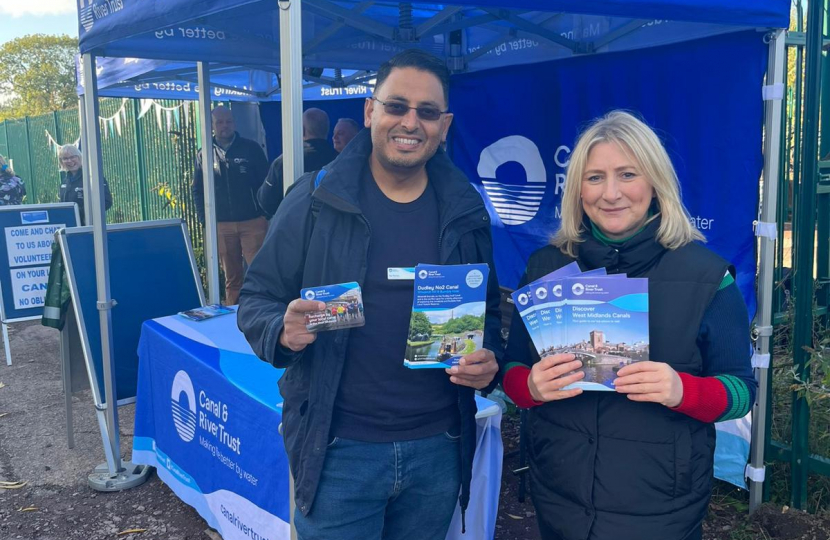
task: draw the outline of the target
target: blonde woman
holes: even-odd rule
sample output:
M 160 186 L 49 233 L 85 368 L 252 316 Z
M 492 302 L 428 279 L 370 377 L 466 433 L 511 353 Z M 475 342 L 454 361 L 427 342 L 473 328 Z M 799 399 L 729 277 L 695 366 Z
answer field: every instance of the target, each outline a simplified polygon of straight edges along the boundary
M 61 147 L 59 153 L 59 158 L 61 173 L 61 182 L 59 194 L 59 198 L 61 202 L 71 202 L 77 204 L 82 225 L 86 225 L 84 209 L 84 201 L 85 197 L 83 185 L 82 155 L 80 151 L 76 146 L 69 144 Z M 106 211 L 111 207 L 113 202 L 111 193 L 106 179 L 103 179 L 105 204 Z
M 15 173 L 9 165 L 5 157 L 0 155 L 0 206 L 15 205 L 21 205 L 26 194 L 24 183 Z
M 713 423 L 744 416 L 753 403 L 756 386 L 750 362 L 748 317 L 744 301 L 734 281 L 734 267 L 700 244 L 705 238 L 691 225 L 689 215 L 681 201 L 677 175 L 658 137 L 645 123 L 628 113 L 617 110 L 597 120 L 581 135 L 572 155 L 563 196 L 561 224 L 550 245 L 531 255 L 521 286 L 576 260 L 583 270 L 605 267 L 608 272 L 649 279 L 650 361 L 633 363 L 618 370 L 614 392 L 586 392 L 562 388 L 584 377 L 573 354 L 559 354 L 539 359 L 518 315 L 514 316 L 507 351 L 503 387 L 518 406 L 529 408 L 530 480 L 540 528 L 544 540 L 640 540 L 646 538 L 681 540 L 700 539 L 711 490 L 715 436 Z

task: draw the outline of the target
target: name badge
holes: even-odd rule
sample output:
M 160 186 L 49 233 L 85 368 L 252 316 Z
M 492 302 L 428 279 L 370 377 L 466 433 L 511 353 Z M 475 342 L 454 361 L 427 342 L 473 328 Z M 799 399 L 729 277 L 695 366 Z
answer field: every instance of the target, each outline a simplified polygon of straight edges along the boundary
M 393 268 L 389 267 L 387 271 L 388 280 L 415 280 L 415 267 L 403 268 Z

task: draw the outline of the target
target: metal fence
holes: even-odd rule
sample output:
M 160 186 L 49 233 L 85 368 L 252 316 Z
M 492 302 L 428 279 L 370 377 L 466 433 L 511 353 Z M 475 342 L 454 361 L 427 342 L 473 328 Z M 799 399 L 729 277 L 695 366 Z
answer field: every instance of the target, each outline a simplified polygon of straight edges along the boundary
M 197 150 L 198 119 L 194 102 L 166 100 L 101 99 L 99 111 L 102 137 L 103 170 L 113 196 L 113 205 L 107 214 L 107 223 L 116 223 L 176 218 L 182 218 L 186 221 L 199 267 L 204 269 L 203 244 L 203 230 L 192 204 L 190 187 Z M 73 109 L 32 117 L 0 122 L 0 154 L 11 158 L 14 171 L 24 180 L 27 191 L 26 203 L 57 203 L 60 185 L 58 154 L 59 146 L 78 143 L 80 131 L 78 109 Z

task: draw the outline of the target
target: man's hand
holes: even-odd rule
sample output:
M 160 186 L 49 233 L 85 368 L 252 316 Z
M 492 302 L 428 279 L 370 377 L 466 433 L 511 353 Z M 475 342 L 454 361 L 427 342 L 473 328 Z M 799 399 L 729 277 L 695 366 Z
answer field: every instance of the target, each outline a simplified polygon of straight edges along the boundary
M 305 317 L 305 312 L 312 312 L 323 311 L 325 308 L 325 303 L 318 301 L 295 299 L 288 304 L 283 321 L 283 328 L 279 338 L 279 343 L 284 347 L 296 352 L 302 351 L 308 345 L 315 341 L 316 337 L 316 333 L 307 331 Z
M 471 387 L 479 390 L 488 386 L 492 381 L 499 369 L 494 353 L 486 349 L 481 349 L 471 354 L 463 357 L 459 361 L 459 365 L 445 370 L 450 376 L 450 381 L 455 384 Z
M 540 402 L 546 402 L 570 398 L 583 393 L 581 388 L 561 390 L 565 387 L 584 378 L 584 372 L 580 371 L 572 373 L 582 367 L 582 362 L 575 360 L 575 355 L 568 353 L 563 353 L 543 358 L 532 366 L 530 375 L 528 379 L 528 387 L 533 399 Z
M 630 364 L 620 369 L 618 373 L 618 377 L 613 383 L 617 392 L 627 394 L 629 399 L 633 401 L 659 403 L 668 407 L 676 407 L 681 404 L 683 397 L 683 387 L 681 379 L 675 370 L 666 363 L 649 361 L 643 361 Z

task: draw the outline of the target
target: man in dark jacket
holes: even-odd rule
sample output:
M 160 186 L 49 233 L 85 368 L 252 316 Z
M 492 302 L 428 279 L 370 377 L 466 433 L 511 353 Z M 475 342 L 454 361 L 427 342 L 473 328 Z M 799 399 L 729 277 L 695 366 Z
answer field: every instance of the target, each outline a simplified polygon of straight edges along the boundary
M 476 436 L 474 390 L 494 386 L 500 351 L 499 291 L 492 259 L 490 219 L 479 194 L 439 148 L 453 119 L 447 108 L 448 71 L 441 61 L 422 51 L 404 51 L 380 67 L 373 98 L 365 102 L 365 129 L 322 174 L 303 176 L 278 209 L 260 254 L 249 269 L 241 295 L 238 323 L 259 358 L 286 370 L 280 381 L 285 445 L 295 483 L 295 526 L 301 540 L 375 539 L 424 538 L 444 539 L 457 503 L 466 510 Z M 419 263 L 458 264 L 490 263 L 483 347 L 449 370 L 407 370 L 403 365 L 414 283 L 398 279 L 396 269 L 412 267 Z M 305 329 L 304 312 L 323 310 L 325 303 L 299 299 L 301 287 L 356 281 L 362 286 L 365 327 L 311 334 Z
M 327 139 L 330 125 L 328 114 L 323 110 L 316 108 L 310 108 L 303 113 L 304 171 L 311 172 L 319 170 L 332 161 L 337 157 L 337 153 Z M 274 215 L 283 199 L 284 188 L 283 175 L 283 159 L 280 155 L 271 165 L 265 180 L 259 189 L 257 196 L 260 205 L 269 217 Z
M 267 223 L 256 200 L 256 192 L 264 180 L 268 164 L 264 152 L 255 141 L 241 137 L 236 133 L 234 120 L 229 109 L 219 106 L 212 112 L 214 163 L 214 180 L 217 227 L 218 250 L 225 277 L 225 301 L 227 305 L 237 304 L 244 273 L 243 266 L 243 257 L 249 265 L 261 246 L 267 230 Z M 197 156 L 192 187 L 192 194 L 200 222 L 205 222 L 202 158 L 201 151 Z

